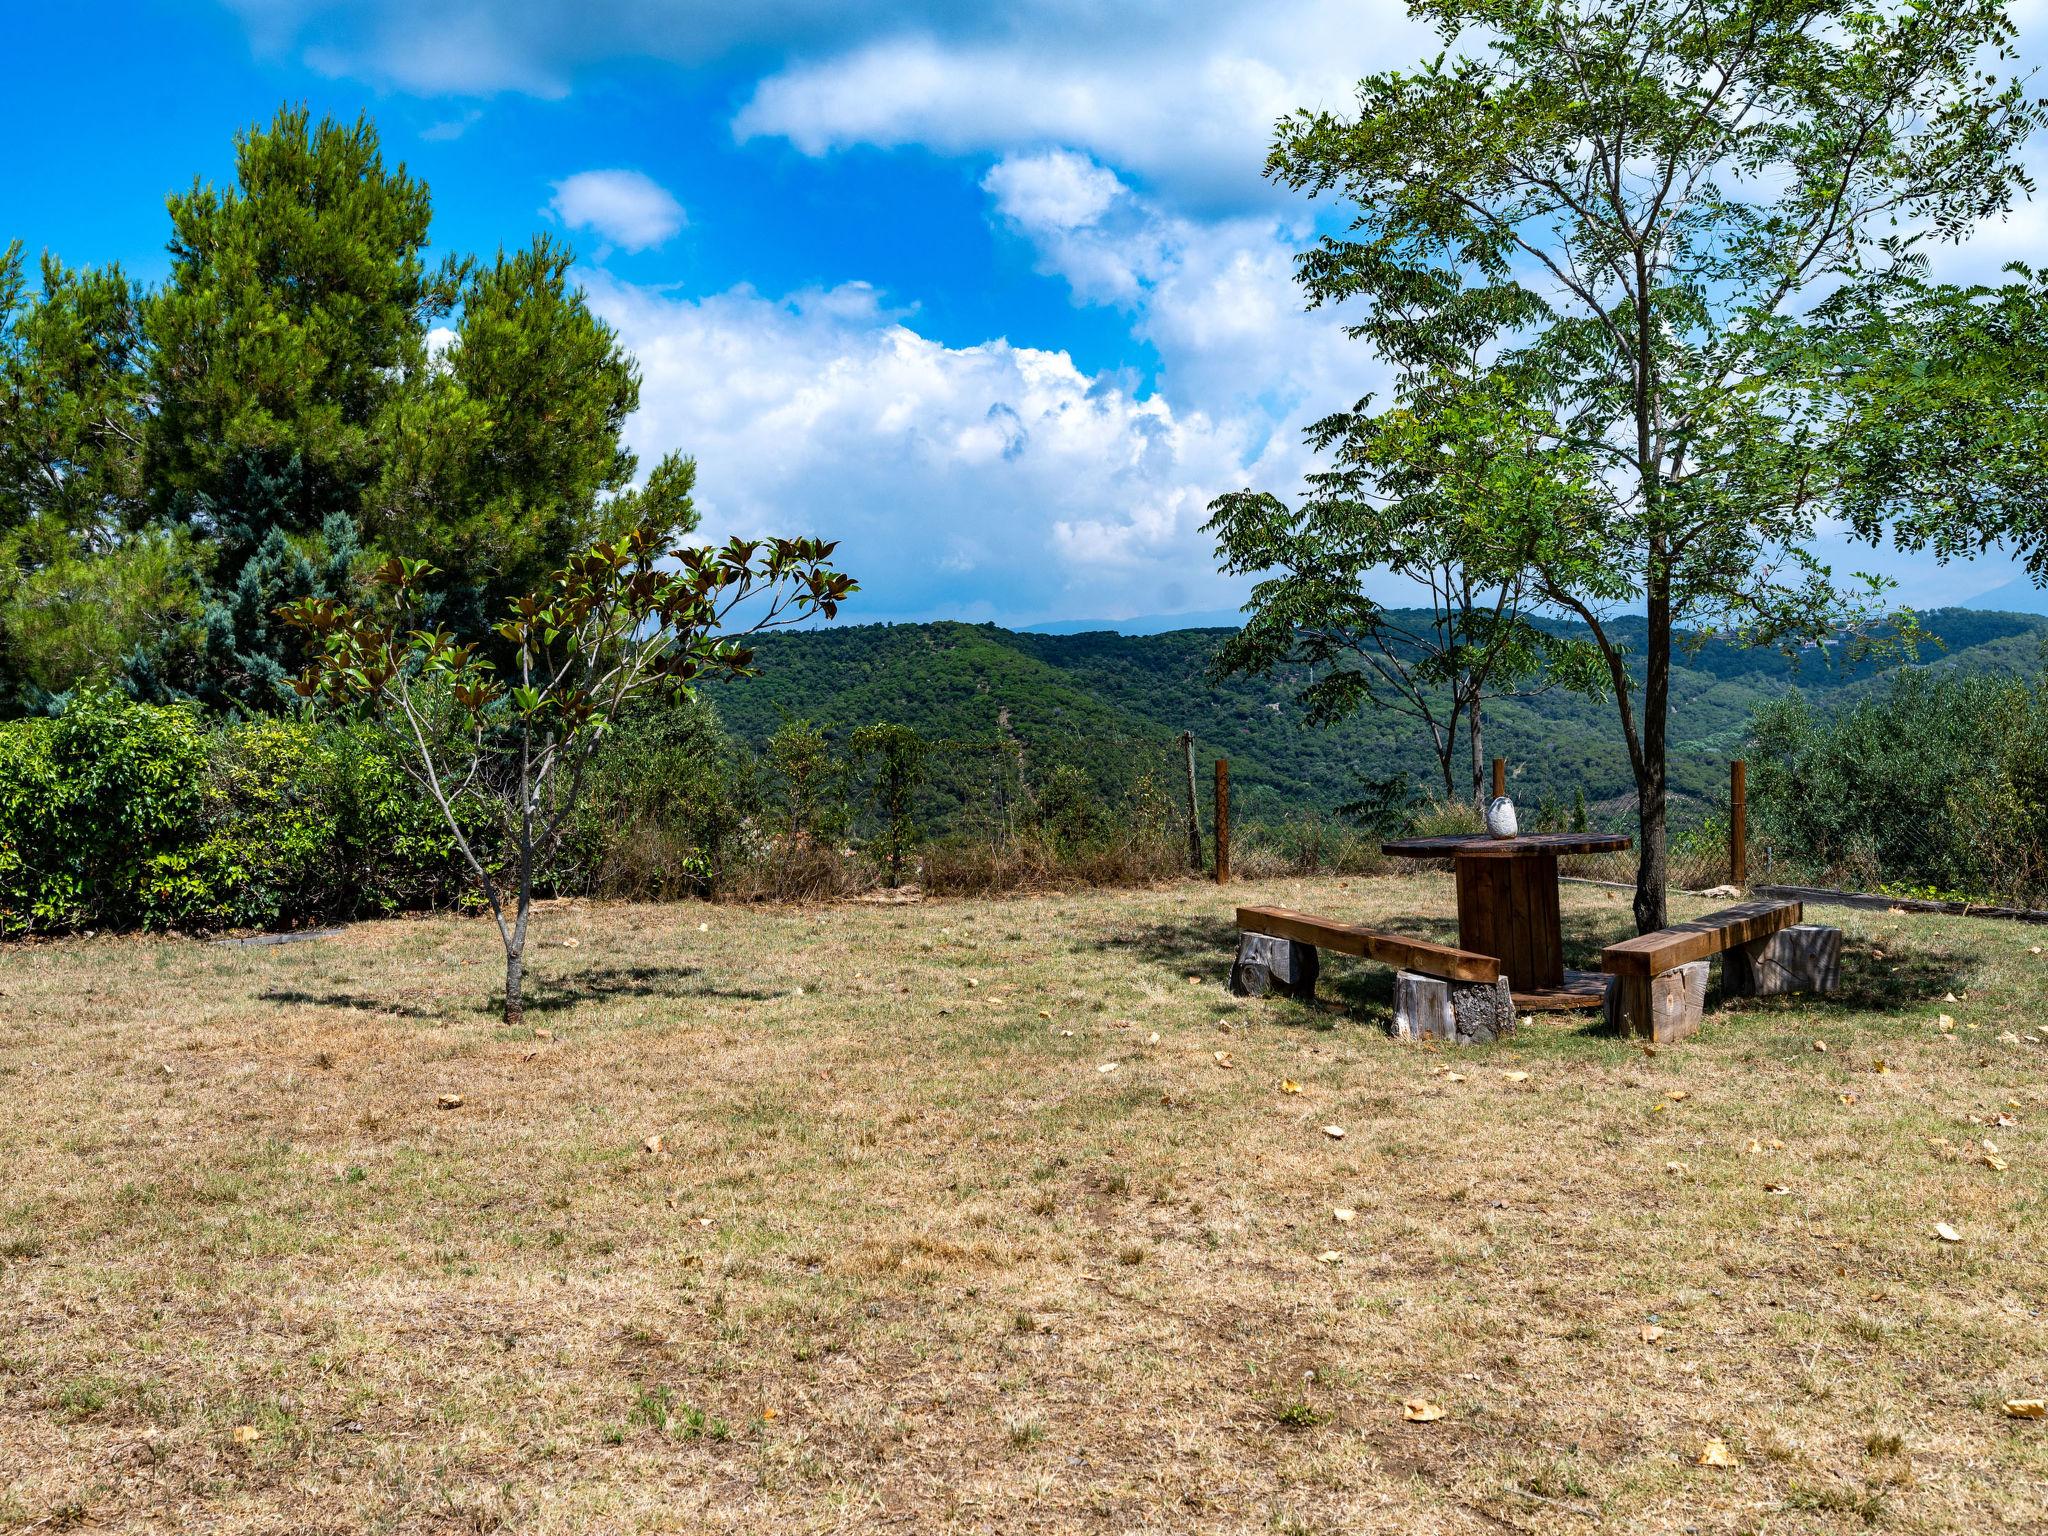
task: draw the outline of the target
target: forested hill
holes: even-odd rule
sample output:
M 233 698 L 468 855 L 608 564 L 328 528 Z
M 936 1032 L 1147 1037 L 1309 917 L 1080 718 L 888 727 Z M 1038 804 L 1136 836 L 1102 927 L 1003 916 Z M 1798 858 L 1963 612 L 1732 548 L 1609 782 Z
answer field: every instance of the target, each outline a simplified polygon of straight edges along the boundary
M 1420 725 L 1392 712 L 1360 717 L 1331 729 L 1303 729 L 1292 676 L 1208 683 L 1205 665 L 1227 630 L 1198 628 L 1151 635 L 1018 633 L 988 625 L 941 623 L 838 627 L 770 636 L 759 643 L 759 676 L 717 688 L 713 696 L 729 728 L 758 744 L 784 720 L 802 718 L 832 729 L 892 720 L 954 745 L 946 778 L 966 776 L 976 745 L 1015 739 L 1038 768 L 1071 761 L 1105 784 L 1119 782 L 1137 765 L 1172 766 L 1171 745 L 1182 729 L 1194 730 L 1204 769 L 1218 755 L 1230 758 L 1235 803 L 1244 817 L 1275 818 L 1309 807 L 1331 808 L 1358 797 L 1362 783 L 1404 772 L 1425 793 L 1441 782 Z M 1795 687 L 1824 708 L 1871 686 L 1882 674 L 1870 664 L 1851 667 L 1811 651 L 1796 666 L 1780 655 L 1713 642 L 1676 658 L 1671 763 L 1674 791 L 1697 802 L 1719 797 L 1753 706 Z M 1570 802 L 1575 789 L 1612 815 L 1627 805 L 1632 783 L 1611 702 L 1555 692 L 1489 702 L 1487 748 L 1515 764 L 1517 800 Z M 1948 608 L 1922 616 L 1943 647 L 1922 649 L 1920 664 L 1977 671 L 2034 672 L 2042 665 L 2048 618 Z

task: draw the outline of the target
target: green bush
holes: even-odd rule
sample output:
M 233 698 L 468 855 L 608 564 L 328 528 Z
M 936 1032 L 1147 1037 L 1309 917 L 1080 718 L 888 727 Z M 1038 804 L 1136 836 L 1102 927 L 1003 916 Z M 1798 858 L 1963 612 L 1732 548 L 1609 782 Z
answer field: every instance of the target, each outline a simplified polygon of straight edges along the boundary
M 187 899 L 191 882 L 183 861 L 200 824 L 207 745 L 204 728 L 190 710 L 139 707 L 108 690 L 87 690 L 55 718 L 22 720 L 0 727 L 0 932 L 46 931 L 90 925 L 129 926 L 148 923 Z
M 256 719 L 209 730 L 195 709 L 137 704 L 109 690 L 82 692 L 58 716 L 0 724 L 0 933 L 46 932 L 87 927 L 203 928 L 292 926 L 446 903 L 463 888 L 455 850 L 436 808 L 407 781 L 390 746 L 369 726 Z
M 2040 681 L 1910 671 L 1842 713 L 1822 718 L 1796 693 L 1758 711 L 1752 722 L 1752 871 L 1767 856 L 1778 876 L 1803 875 L 1867 888 L 1940 892 L 2032 903 L 2048 899 L 2048 695 Z

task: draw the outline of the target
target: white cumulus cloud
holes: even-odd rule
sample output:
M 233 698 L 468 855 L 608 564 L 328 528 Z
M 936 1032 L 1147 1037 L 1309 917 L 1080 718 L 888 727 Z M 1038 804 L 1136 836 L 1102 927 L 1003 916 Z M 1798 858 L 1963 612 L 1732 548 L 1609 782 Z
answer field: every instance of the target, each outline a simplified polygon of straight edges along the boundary
M 643 367 L 642 407 L 628 431 L 643 459 L 677 448 L 698 455 L 706 534 L 812 533 L 841 540 L 841 560 L 865 587 L 849 616 L 864 619 L 950 615 L 1021 623 L 1079 613 L 1123 614 L 1234 605 L 1237 591 L 1215 573 L 1208 536 L 1200 532 L 1210 498 L 1252 476 L 1299 474 L 1299 455 L 1254 418 L 1214 416 L 1078 367 L 1067 353 L 993 341 L 950 347 L 922 334 L 863 284 L 770 298 L 743 287 L 699 299 L 680 299 L 597 272 L 582 272 L 595 310 L 618 330 Z
M 1093 225 L 1125 189 L 1117 176 L 1088 157 L 1069 150 L 1055 149 L 1040 153 L 1008 156 L 989 170 L 980 185 L 994 197 L 998 211 L 1028 230 L 1071 229 Z
M 683 207 L 667 189 L 642 173 L 630 170 L 595 170 L 578 173 L 553 184 L 554 192 L 548 208 L 571 229 L 591 229 L 608 241 L 630 252 L 657 247 L 678 232 L 686 221 Z

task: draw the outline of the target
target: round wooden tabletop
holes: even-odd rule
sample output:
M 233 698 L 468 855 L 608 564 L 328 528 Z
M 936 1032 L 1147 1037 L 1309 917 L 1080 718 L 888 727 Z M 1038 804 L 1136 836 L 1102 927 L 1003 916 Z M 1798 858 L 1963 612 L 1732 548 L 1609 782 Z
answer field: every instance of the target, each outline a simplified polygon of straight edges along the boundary
M 1621 851 L 1632 846 L 1632 838 L 1622 833 L 1566 832 L 1524 834 L 1502 839 L 1486 834 L 1435 836 L 1394 840 L 1382 844 L 1382 851 L 1391 856 L 1438 859 L 1462 857 L 1508 857 L 1542 854 L 1556 855 Z

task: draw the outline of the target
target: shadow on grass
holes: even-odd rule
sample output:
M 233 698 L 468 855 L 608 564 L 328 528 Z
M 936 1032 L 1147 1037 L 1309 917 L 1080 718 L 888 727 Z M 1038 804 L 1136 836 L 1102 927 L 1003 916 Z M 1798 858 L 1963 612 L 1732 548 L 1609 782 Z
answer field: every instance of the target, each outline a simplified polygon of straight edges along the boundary
M 1095 948 L 1130 955 L 1161 972 L 1161 981 L 1174 981 L 1189 976 L 1214 980 L 1219 989 L 1225 988 L 1241 935 L 1232 920 L 1209 917 L 1192 917 L 1182 920 L 1119 930 L 1097 941 Z M 1273 998 L 1288 1011 L 1280 1016 L 1318 1028 L 1329 1028 L 1345 1018 L 1382 1028 L 1391 1026 L 1394 972 L 1390 967 L 1365 958 L 1322 950 L 1321 970 L 1315 999 Z M 1387 930 L 1437 942 L 1456 944 L 1455 919 L 1410 918 Z
M 706 999 L 711 998 L 746 1001 L 768 1001 L 781 994 L 768 988 L 718 985 L 706 978 L 697 966 L 607 966 L 570 975 L 530 978 L 524 1005 L 529 1012 L 559 1011 L 588 1003 L 624 998 Z
M 418 1020 L 439 1020 L 447 1017 L 446 1011 L 416 1007 L 386 998 L 343 992 L 314 993 L 289 989 L 273 989 L 257 994 L 259 1000 L 281 1004 L 330 1008 L 345 1011 L 359 1011 Z
M 766 1002 L 780 994 L 766 988 L 721 986 L 702 979 L 698 968 L 675 966 L 605 967 L 561 977 L 527 975 L 524 990 L 524 1008 L 531 1013 L 561 1012 L 587 1003 L 624 998 L 719 999 Z M 446 1020 L 454 1011 L 424 1009 L 387 999 L 346 992 L 314 993 L 296 990 L 269 990 L 258 996 L 268 1002 L 368 1012 L 419 1020 Z M 502 994 L 494 991 L 478 1005 L 486 1013 L 502 1011 Z

